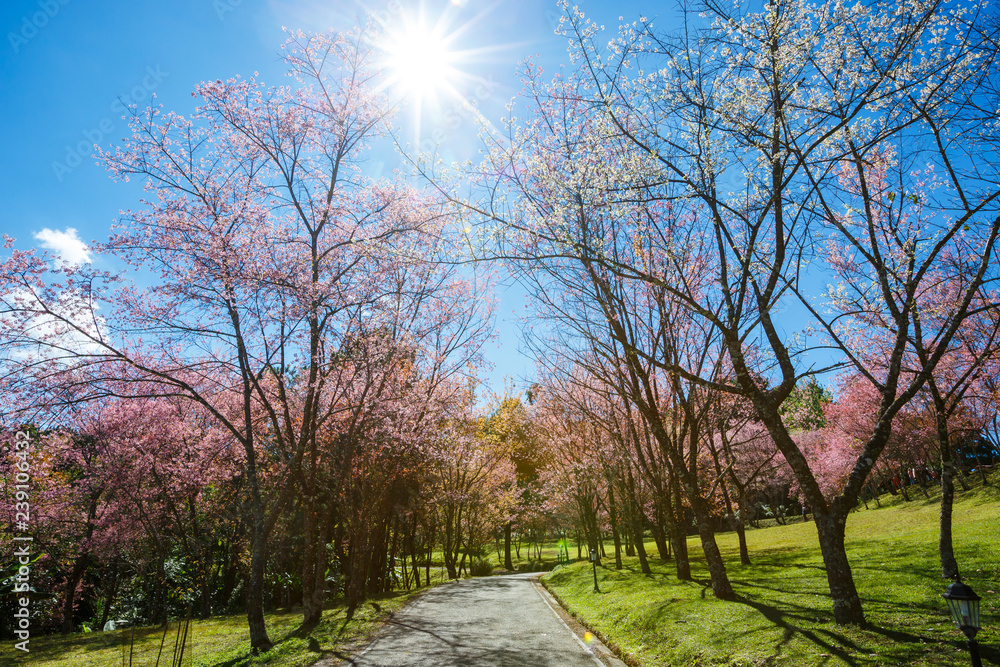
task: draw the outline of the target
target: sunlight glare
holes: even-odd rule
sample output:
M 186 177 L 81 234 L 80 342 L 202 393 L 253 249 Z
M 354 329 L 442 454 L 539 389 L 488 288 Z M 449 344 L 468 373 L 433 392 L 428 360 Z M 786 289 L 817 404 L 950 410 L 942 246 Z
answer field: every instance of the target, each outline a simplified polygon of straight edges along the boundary
M 457 73 L 453 65 L 456 55 L 449 50 L 449 40 L 437 28 L 429 28 L 422 20 L 408 23 L 403 29 L 389 33 L 386 38 L 387 66 L 392 83 L 402 89 L 405 93 L 419 100 L 436 97 L 437 94 L 451 88 Z

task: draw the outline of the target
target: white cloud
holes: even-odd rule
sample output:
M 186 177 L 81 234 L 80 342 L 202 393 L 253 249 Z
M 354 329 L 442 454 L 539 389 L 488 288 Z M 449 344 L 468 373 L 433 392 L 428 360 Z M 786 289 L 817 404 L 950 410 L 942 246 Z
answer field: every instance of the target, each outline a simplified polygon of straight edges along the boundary
M 104 350 L 99 342 L 107 337 L 105 321 L 97 312 L 99 305 L 83 297 L 76 291 L 65 291 L 46 308 L 30 291 L 17 289 L 5 294 L 0 308 L 9 311 L 0 316 L 6 329 L 20 332 L 10 354 L 11 359 L 26 360 L 48 359 L 55 361 L 70 361 L 82 356 L 97 354 Z
M 78 266 L 85 263 L 90 263 L 91 259 L 87 247 L 79 237 L 75 228 L 70 227 L 62 231 L 45 228 L 33 234 L 34 238 L 41 243 L 42 247 L 48 250 L 62 263 L 69 266 Z

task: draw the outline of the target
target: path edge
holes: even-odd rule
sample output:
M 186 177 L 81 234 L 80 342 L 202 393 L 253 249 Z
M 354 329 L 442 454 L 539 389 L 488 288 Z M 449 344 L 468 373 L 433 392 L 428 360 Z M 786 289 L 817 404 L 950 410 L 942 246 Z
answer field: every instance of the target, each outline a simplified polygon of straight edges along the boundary
M 548 573 L 540 573 L 531 579 L 535 589 L 557 617 L 575 637 L 580 644 L 592 654 L 599 663 L 608 667 L 641 667 L 638 663 L 624 655 L 620 648 L 600 633 L 590 627 L 569 610 L 559 596 L 549 588 L 547 582 L 542 581 L 542 576 Z M 589 647 L 582 636 L 588 630 L 594 638 Z
M 358 660 L 372 648 L 387 632 L 395 615 L 412 604 L 427 593 L 437 588 L 455 583 L 456 579 L 436 583 L 417 591 L 397 610 L 389 613 L 379 622 L 377 627 L 365 638 L 358 641 L 354 650 L 344 655 L 324 655 L 308 665 L 308 667 L 350 667 L 357 664 Z

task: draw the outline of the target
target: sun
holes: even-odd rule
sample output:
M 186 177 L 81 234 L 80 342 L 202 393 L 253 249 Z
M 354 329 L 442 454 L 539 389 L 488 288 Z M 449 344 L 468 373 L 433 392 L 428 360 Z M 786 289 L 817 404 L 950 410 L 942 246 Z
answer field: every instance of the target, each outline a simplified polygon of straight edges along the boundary
M 437 97 L 445 93 L 452 93 L 460 73 L 457 68 L 458 54 L 450 49 L 454 35 L 448 35 L 440 24 L 430 27 L 422 17 L 404 21 L 397 29 L 387 31 L 381 44 L 385 52 L 385 67 L 389 85 L 399 90 L 403 95 L 411 98 L 419 104 L 428 101 L 436 101 Z
M 466 122 L 472 127 L 488 122 L 479 109 L 479 104 L 490 98 L 497 86 L 485 68 L 498 61 L 499 54 L 508 52 L 514 45 L 491 43 L 493 33 L 487 19 L 500 3 L 473 10 L 466 9 L 467 0 L 452 0 L 438 13 L 428 10 L 423 0 L 405 4 L 397 3 L 397 9 L 372 16 L 378 27 L 373 45 L 380 54 L 380 88 L 391 106 L 405 111 L 404 123 L 411 126 L 407 146 L 419 146 L 420 150 L 433 151 L 437 145 L 454 138 L 456 127 Z

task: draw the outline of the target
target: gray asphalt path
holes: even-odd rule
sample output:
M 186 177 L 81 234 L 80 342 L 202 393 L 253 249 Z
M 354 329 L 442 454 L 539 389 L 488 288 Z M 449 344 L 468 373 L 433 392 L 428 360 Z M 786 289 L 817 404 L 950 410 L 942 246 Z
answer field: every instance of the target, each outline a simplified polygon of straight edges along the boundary
M 479 666 L 502 667 L 596 667 L 602 664 L 569 629 L 543 598 L 528 574 L 520 574 L 469 579 L 437 587 L 423 595 L 397 613 L 377 639 L 350 663 L 359 667 L 379 667 L 401 666 L 414 667 Z

